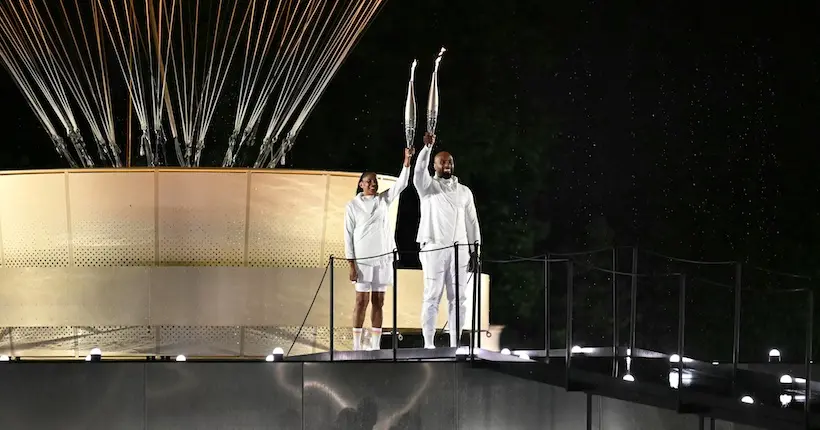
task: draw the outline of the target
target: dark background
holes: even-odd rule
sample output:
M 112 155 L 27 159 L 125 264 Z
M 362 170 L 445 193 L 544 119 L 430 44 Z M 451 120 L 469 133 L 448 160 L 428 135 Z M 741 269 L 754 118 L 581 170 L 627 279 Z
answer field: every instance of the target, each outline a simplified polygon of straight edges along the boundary
M 739 261 L 789 272 L 818 275 L 820 220 L 817 164 L 818 62 L 817 6 L 809 3 L 693 3 L 689 4 L 581 1 L 559 2 L 508 1 L 485 4 L 462 0 L 388 1 L 331 83 L 287 157 L 288 168 L 399 173 L 403 147 L 402 113 L 410 61 L 418 57 L 416 97 L 419 108 L 418 144 L 424 128 L 423 112 L 433 61 L 441 45 L 447 47 L 440 74 L 441 105 L 437 147 L 455 154 L 457 176 L 474 191 L 483 232 L 485 258 L 495 259 L 616 246 L 632 246 L 689 259 Z M 543 269 L 539 264 L 489 265 L 484 268 L 493 275 L 492 322 L 507 326 L 506 343 L 536 348 L 543 334 Z M 0 81 L 4 96 L 2 128 L 6 136 L 0 152 L 2 169 L 66 168 L 8 75 Z M 601 321 L 576 328 L 596 342 L 608 337 L 590 334 L 608 326 L 609 275 L 578 274 L 580 306 Z M 763 332 L 760 342 L 772 340 L 779 320 L 755 321 L 753 315 L 774 314 L 799 326 L 798 302 L 774 306 L 767 298 L 750 311 L 743 327 Z M 413 251 L 419 201 L 411 186 L 402 196 L 397 239 L 402 250 Z M 214 122 L 203 165 L 220 165 L 231 124 L 230 108 Z M 764 276 L 752 269 L 743 271 L 753 297 L 767 297 L 762 289 L 792 286 L 794 279 Z M 699 277 L 733 286 L 734 266 L 723 266 Z M 693 310 L 702 320 L 732 313 L 731 295 L 723 303 L 711 302 L 709 315 Z M 673 270 L 663 259 L 641 258 L 640 272 Z M 677 284 L 660 282 L 646 286 L 648 297 L 661 297 Z M 582 257 L 586 263 L 611 268 L 610 255 Z M 116 100 L 118 124 L 124 126 L 125 100 Z M 628 271 L 630 250 L 621 250 L 619 268 Z M 402 258 L 407 267 L 419 264 L 414 254 Z M 721 295 L 704 286 L 702 300 Z M 797 328 L 789 334 L 798 342 L 802 335 Z M 758 357 L 765 345 L 749 353 Z M 143 163 L 133 148 L 135 164 Z

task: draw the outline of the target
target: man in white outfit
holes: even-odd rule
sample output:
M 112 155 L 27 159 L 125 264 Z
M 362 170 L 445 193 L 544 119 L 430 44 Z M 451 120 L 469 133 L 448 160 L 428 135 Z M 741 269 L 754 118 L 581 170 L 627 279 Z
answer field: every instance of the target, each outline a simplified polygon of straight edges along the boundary
M 436 153 L 434 164 L 435 175 L 431 177 L 428 171 L 430 155 L 436 136 L 424 134 L 424 146 L 420 151 L 415 165 L 413 182 L 420 199 L 420 223 L 417 238 L 421 248 L 419 255 L 424 275 L 424 293 L 421 317 L 425 348 L 434 348 L 435 326 L 442 294 L 446 290 L 449 308 L 450 347 L 458 347 L 458 339 L 465 322 L 467 292 L 473 278 L 469 268 L 476 263 L 480 249 L 475 249 L 474 244 L 480 244 L 481 238 L 479 224 L 472 192 L 467 186 L 460 184 L 457 177 L 453 176 L 454 159 L 448 152 Z M 454 243 L 460 244 L 456 263 Z M 456 273 L 458 273 L 458 295 L 456 303 Z M 458 322 L 456 315 L 458 305 Z

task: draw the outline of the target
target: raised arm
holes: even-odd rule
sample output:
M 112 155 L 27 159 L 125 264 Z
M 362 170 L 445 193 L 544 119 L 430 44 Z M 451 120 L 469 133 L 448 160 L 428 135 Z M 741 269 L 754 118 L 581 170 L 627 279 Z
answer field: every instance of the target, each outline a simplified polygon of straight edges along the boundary
M 469 246 L 472 250 L 474 244 L 477 243 L 481 246 L 481 235 L 478 218 L 473 195 L 471 190 L 467 189 L 469 194 L 467 205 L 465 209 L 465 223 L 467 238 L 469 242 Z M 478 252 L 481 253 L 481 247 L 479 247 Z
M 406 189 L 409 184 L 410 168 L 412 157 L 414 150 L 413 148 L 406 148 L 405 153 L 404 162 L 400 173 L 396 181 L 392 187 L 385 192 L 387 203 L 390 204 Z
M 419 152 L 414 169 L 413 183 L 420 197 L 424 196 L 427 192 L 432 183 L 432 180 L 428 170 L 433 139 L 430 139 L 428 144 L 428 136 L 425 134 L 425 144 Z

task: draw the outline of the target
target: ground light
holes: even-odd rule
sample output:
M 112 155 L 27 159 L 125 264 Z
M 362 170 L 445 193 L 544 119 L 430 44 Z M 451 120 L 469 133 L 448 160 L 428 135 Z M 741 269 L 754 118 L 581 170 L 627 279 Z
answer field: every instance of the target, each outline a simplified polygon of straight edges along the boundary
M 278 347 L 276 347 L 272 352 L 272 354 L 270 354 L 266 357 L 266 361 L 268 362 L 279 361 L 283 361 L 284 359 L 284 352 L 282 348 Z
M 781 352 L 777 349 L 771 349 L 768 354 L 769 360 L 769 362 L 780 362 L 781 360 Z
M 672 363 L 679 363 L 681 360 L 679 355 L 678 354 L 674 354 L 670 356 L 669 361 Z M 687 357 L 683 357 L 683 362 L 685 363 L 689 363 L 693 361 L 692 359 Z
M 85 360 L 88 361 L 101 361 L 102 355 L 101 349 L 99 348 L 93 348 L 88 355 Z

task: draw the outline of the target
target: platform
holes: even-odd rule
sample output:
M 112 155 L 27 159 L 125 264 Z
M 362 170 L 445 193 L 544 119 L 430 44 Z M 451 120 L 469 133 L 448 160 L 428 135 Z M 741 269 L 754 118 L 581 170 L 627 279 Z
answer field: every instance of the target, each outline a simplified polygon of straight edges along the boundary
M 477 349 L 472 356 L 451 348 L 431 350 L 401 349 L 396 363 L 390 350 L 362 352 L 335 352 L 332 363 L 328 354 L 292 357 L 278 363 L 246 359 L 242 361 L 191 360 L 183 362 L 120 360 L 93 362 L 15 361 L 0 364 L 0 379 L 15 390 L 0 390 L 5 413 L 0 415 L 0 426 L 7 428 L 57 428 L 67 421 L 86 429 L 121 428 L 257 428 L 306 429 L 357 428 L 364 420 L 376 429 L 467 429 L 534 428 L 618 430 L 635 429 L 806 429 L 800 402 L 784 407 L 779 404 L 780 386 L 776 375 L 743 374 L 738 390 L 755 393 L 755 404 L 744 404 L 725 389 L 732 375 L 726 369 L 706 363 L 689 362 L 683 371 L 689 375 L 681 389 L 670 386 L 668 374 L 673 367 L 666 358 L 634 358 L 631 366 L 634 382 L 612 377 L 612 357 L 574 357 L 569 368 L 560 351 L 552 351 L 550 363 Z

